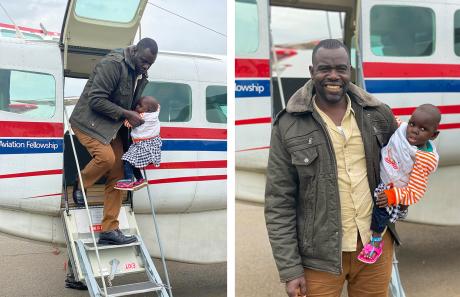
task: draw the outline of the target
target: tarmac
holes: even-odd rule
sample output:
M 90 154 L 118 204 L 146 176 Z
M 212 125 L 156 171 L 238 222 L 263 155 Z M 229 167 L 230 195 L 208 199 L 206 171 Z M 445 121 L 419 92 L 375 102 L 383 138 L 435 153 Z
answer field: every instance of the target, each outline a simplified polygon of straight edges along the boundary
M 403 244 L 397 248 L 397 258 L 399 262 L 399 270 L 406 297 L 460 297 L 460 226 L 433 226 L 401 222 L 397 222 L 397 229 Z M 286 297 L 284 284 L 280 283 L 277 270 L 274 262 L 266 231 L 263 210 L 263 205 L 237 201 L 235 210 L 236 214 L 236 252 L 236 296 L 243 297 L 263 296 L 268 297 Z M 344 290 L 342 297 L 348 296 Z
M 89 296 L 88 291 L 81 291 L 64 288 L 64 282 L 66 274 L 65 267 L 67 260 L 67 251 L 65 247 L 20 238 L 0 233 L 0 297 L 78 297 Z M 167 267 L 174 297 L 225 297 L 227 289 L 227 263 L 211 264 L 188 264 L 171 261 L 167 261 Z M 153 259 L 164 283 L 165 281 L 161 261 Z M 143 281 L 144 277 L 132 275 L 127 277 L 125 281 L 138 282 Z M 155 296 L 151 293 L 150 295 L 144 294 L 130 295 L 133 296 Z

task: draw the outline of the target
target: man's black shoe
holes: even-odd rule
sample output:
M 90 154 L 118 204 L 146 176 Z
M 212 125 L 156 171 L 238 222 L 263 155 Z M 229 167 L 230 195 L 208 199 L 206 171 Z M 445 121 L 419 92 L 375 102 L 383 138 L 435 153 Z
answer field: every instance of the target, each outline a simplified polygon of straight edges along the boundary
M 80 190 L 79 185 L 78 178 L 75 183 L 74 183 L 72 196 L 74 203 L 78 206 L 83 206 L 85 205 L 84 200 L 83 193 L 81 189 Z
M 118 229 L 114 230 L 100 233 L 98 244 L 106 244 L 119 245 L 132 243 L 137 241 L 137 238 L 134 236 L 126 236 Z
M 79 281 L 76 281 L 73 275 L 72 274 L 68 274 L 65 281 L 65 287 L 67 288 L 79 290 L 87 290 L 87 286 L 83 283 Z

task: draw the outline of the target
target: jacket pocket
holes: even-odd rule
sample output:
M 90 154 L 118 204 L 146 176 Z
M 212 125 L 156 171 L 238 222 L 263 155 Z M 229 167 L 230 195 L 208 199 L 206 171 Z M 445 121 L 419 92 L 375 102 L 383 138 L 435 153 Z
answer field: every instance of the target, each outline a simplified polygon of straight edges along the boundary
M 317 146 L 313 147 L 298 147 L 299 149 L 295 151 L 291 152 L 291 160 L 292 164 L 296 166 L 300 177 L 314 176 L 316 173 L 316 166 L 315 166 L 317 162 L 315 162 L 318 158 Z

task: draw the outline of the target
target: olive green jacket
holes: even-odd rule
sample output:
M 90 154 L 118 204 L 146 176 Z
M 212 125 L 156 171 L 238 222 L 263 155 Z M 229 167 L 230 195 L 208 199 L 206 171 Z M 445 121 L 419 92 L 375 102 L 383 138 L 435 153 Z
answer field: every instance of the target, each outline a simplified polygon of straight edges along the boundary
M 333 146 L 325 125 L 320 116 L 313 106 L 314 85 L 311 79 L 289 99 L 286 109 L 278 114 L 273 124 L 267 174 L 265 198 L 265 216 L 268 233 L 275 261 L 279 271 L 281 281 L 288 281 L 304 275 L 304 267 L 336 274 L 341 273 L 341 240 L 342 236 L 341 219 L 341 210 L 338 185 L 337 168 Z M 380 150 L 387 142 L 397 127 L 396 122 L 390 108 L 360 88 L 350 83 L 348 93 L 363 140 L 369 185 L 372 192 L 380 181 L 379 172 Z M 398 244 L 400 243 L 392 223 L 389 227 Z
M 128 48 L 115 50 L 106 55 L 95 67 L 87 82 L 83 91 L 72 113 L 70 120 L 72 126 L 77 128 L 86 134 L 106 144 L 110 143 L 122 125 L 124 119 L 123 114 L 123 109 L 132 110 L 140 97 L 148 81 L 144 75 L 139 82 L 135 91 L 134 86 L 136 77 L 135 64 Z M 124 141 L 129 137 L 125 136 Z

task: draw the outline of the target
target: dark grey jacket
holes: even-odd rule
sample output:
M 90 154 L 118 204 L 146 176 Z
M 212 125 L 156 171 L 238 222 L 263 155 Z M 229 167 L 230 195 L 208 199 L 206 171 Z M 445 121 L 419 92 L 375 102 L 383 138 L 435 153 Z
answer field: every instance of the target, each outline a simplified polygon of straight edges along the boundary
M 325 125 L 320 116 L 313 106 L 312 99 L 314 92 L 313 82 L 310 80 L 290 98 L 286 108 L 276 118 L 272 129 L 271 146 L 269 157 L 265 198 L 265 216 L 269 238 L 281 280 L 288 281 L 302 276 L 304 267 L 336 274 L 341 273 L 341 240 L 342 236 L 341 219 L 341 210 L 338 186 L 337 167 L 332 144 Z M 371 95 L 351 83 L 348 93 L 363 140 L 369 184 L 371 191 L 379 184 L 379 172 L 380 148 L 387 143 L 397 126 L 390 109 Z M 393 224 L 389 228 L 399 244 Z
M 123 109 L 132 110 L 139 98 L 147 83 L 147 79 L 143 76 L 136 89 L 136 94 L 134 94 L 134 85 L 136 77 L 135 66 L 134 62 L 130 53 L 129 48 L 114 50 L 105 56 L 95 67 L 87 82 L 83 91 L 74 109 L 70 119 L 71 125 L 82 131 L 86 134 L 106 144 L 110 143 L 122 125 L 124 118 L 122 112 Z

